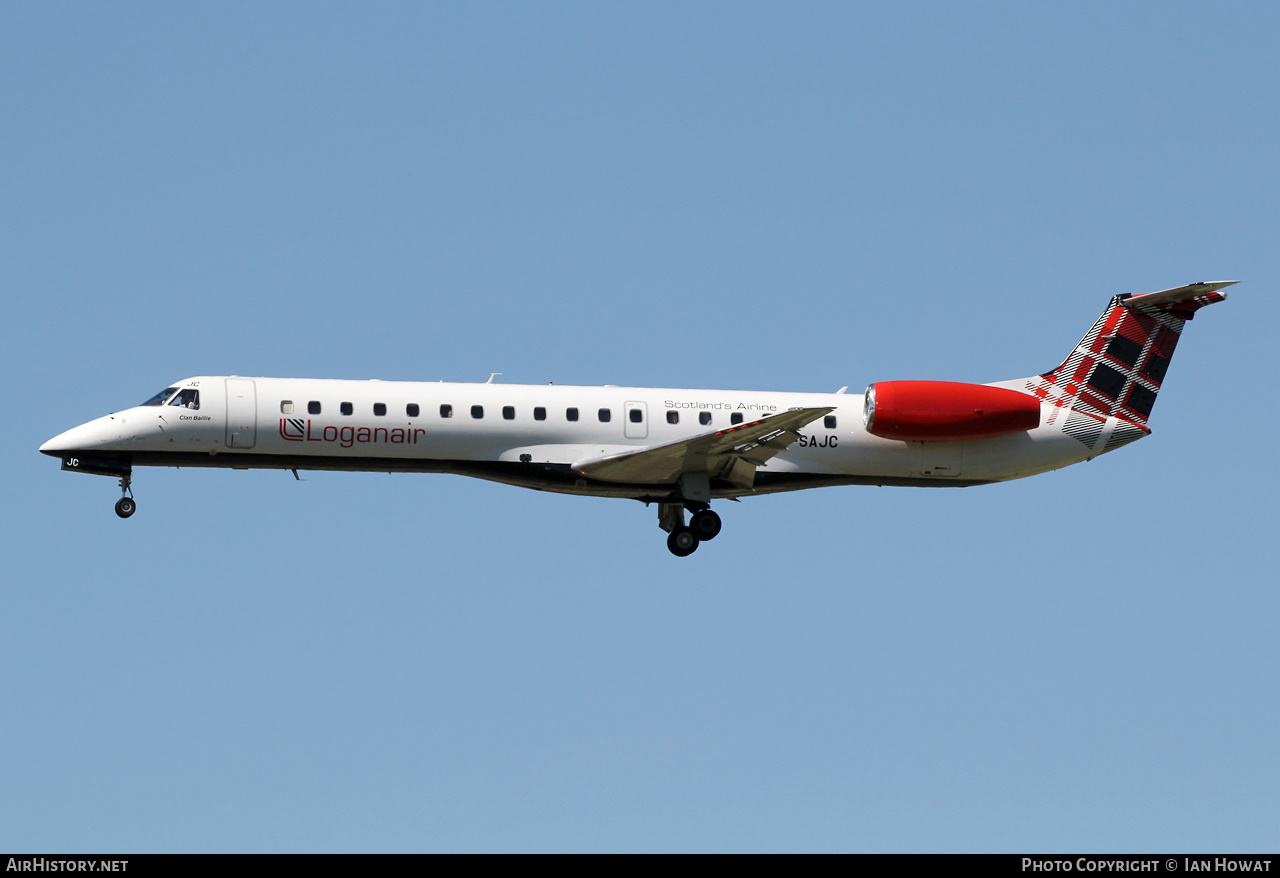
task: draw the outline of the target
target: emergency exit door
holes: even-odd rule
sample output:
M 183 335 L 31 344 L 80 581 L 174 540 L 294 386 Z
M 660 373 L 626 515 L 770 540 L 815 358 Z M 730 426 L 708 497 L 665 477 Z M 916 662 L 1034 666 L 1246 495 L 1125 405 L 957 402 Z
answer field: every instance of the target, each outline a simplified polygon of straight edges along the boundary
M 647 437 L 647 404 L 642 401 L 627 401 L 625 405 L 624 437 L 635 439 L 643 439 Z

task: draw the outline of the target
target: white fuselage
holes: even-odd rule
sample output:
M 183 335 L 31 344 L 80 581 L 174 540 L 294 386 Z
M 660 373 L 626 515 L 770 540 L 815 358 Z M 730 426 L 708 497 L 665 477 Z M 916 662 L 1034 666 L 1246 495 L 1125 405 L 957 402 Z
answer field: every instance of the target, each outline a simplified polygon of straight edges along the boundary
M 798 408 L 829 407 L 833 412 L 799 430 L 799 439 L 760 468 L 754 486 L 713 485 L 713 497 L 741 496 L 833 484 L 966 485 L 1019 478 L 1081 461 L 1093 455 L 1080 442 L 1062 433 L 1047 405 L 1039 428 L 1011 435 L 969 441 L 911 442 L 877 438 L 864 430 L 862 395 L 618 387 L 444 383 L 201 376 L 171 385 L 196 394 L 197 409 L 175 397 L 171 402 L 134 407 L 81 425 L 48 441 L 40 450 L 55 456 L 79 454 L 136 465 L 391 471 L 454 472 L 533 488 L 580 494 L 659 499 L 674 486 L 604 482 L 579 477 L 571 468 L 579 462 L 673 442 Z
M 684 389 L 367 381 L 203 376 L 169 386 L 141 405 L 78 426 L 41 445 L 42 453 L 61 458 L 63 469 L 119 478 L 122 494 L 114 510 L 123 519 L 137 511 L 130 484 L 134 466 L 189 466 L 360 471 L 454 473 L 543 491 L 634 499 L 658 505 L 658 521 L 672 553 L 683 558 L 720 533 L 722 522 L 712 500 L 836 485 L 969 486 L 1025 477 L 1093 458 L 1150 435 L 1147 422 L 1184 324 L 1198 309 L 1224 300 L 1229 281 L 1198 283 L 1137 296 L 1116 294 L 1059 367 L 1042 374 L 984 385 L 942 381 L 881 381 L 860 395 Z

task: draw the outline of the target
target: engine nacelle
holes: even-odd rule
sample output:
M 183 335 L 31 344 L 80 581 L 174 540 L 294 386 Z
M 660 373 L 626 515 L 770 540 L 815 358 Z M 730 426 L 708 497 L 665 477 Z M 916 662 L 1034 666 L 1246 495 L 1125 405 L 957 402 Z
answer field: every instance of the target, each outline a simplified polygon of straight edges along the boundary
M 954 382 L 930 381 L 889 381 L 870 385 L 865 392 L 864 423 L 866 430 L 876 436 L 888 439 L 916 441 L 956 441 L 986 438 L 1026 431 L 1038 427 L 1040 422 L 1040 401 L 1037 397 L 1011 389 Z

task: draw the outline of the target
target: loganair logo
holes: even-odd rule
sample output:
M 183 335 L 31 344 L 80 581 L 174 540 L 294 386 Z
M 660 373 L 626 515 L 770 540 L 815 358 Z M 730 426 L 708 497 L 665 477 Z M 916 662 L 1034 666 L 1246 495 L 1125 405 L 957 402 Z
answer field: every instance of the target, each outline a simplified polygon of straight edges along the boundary
M 425 429 L 406 427 L 402 428 L 339 426 L 331 425 L 314 428 L 310 419 L 280 418 L 279 433 L 284 440 L 295 442 L 315 442 L 336 443 L 346 449 L 358 444 L 417 444 L 419 436 L 426 433 Z

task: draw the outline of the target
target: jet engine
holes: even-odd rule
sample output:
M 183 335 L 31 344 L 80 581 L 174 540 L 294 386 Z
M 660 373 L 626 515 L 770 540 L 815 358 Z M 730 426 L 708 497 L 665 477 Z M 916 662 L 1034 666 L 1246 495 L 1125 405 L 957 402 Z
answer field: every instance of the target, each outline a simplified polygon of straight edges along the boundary
M 1040 422 L 1040 400 L 1035 396 L 1005 388 L 954 382 L 932 381 L 891 381 L 871 384 L 865 392 L 864 425 L 870 434 L 886 439 L 937 442 L 979 439 L 1026 431 L 1037 427 Z

